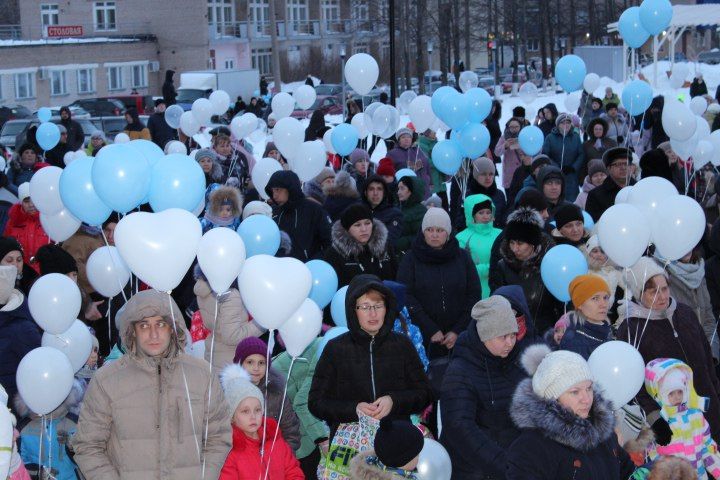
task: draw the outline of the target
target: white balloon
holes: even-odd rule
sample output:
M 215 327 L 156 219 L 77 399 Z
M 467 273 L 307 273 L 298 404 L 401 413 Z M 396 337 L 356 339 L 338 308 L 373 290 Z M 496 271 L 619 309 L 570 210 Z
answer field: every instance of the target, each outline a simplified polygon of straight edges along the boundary
M 200 129 L 200 125 L 197 119 L 194 115 L 192 111 L 186 111 L 181 115 L 180 120 L 180 128 L 185 135 L 191 137 L 197 133 Z
M 365 130 L 369 132 L 374 132 L 374 126 L 373 121 L 375 112 L 383 105 L 381 102 L 373 102 L 365 108 L 363 117 L 365 125 Z
M 713 146 L 713 150 L 714 152 L 712 157 L 711 162 L 714 166 L 720 166 L 720 130 L 716 130 L 715 132 L 712 132 L 708 139 Z
M 690 110 L 696 115 L 702 115 L 706 111 L 708 106 L 707 102 L 703 96 L 696 96 L 691 99 L 690 104 Z
M 408 111 L 410 119 L 414 126 L 416 131 L 420 132 L 424 132 L 431 127 L 437 120 L 431 106 L 431 97 L 424 95 L 420 95 L 411 101 Z
M 417 94 L 411 90 L 407 90 L 402 92 L 398 100 L 398 108 L 402 114 L 408 114 L 410 105 L 413 100 L 417 98 Z
M 37 210 L 48 215 L 54 215 L 61 211 L 64 207 L 60 195 L 59 180 L 63 170 L 55 166 L 48 166 L 40 169 L 34 173 L 30 181 L 30 196 Z
M 684 78 L 674 73 L 672 73 L 669 78 L 669 82 L 671 87 L 675 89 L 682 88 L 684 84 L 685 80 Z
M 81 148 L 79 150 L 75 151 L 75 157 L 78 158 L 84 157 L 88 156 L 86 152 L 86 151 Z
M 586 93 L 592 95 L 595 90 L 599 87 L 600 83 L 600 77 L 595 73 L 588 73 L 585 78 L 583 82 L 583 87 Z
M 327 162 L 327 158 L 324 143 L 318 140 L 304 142 L 300 145 L 296 153 L 289 161 L 290 168 L 296 173 L 301 181 L 304 182 L 311 180 L 321 172 Z
M 299 260 L 292 258 L 276 258 L 268 255 L 260 254 L 248 258 L 238 279 L 239 290 L 247 310 L 260 325 L 268 329 L 275 329 L 281 326 L 297 310 L 307 297 L 312 287 L 312 276 L 308 268 Z
M 366 138 L 370 132 L 366 128 L 367 118 L 366 114 L 361 112 L 362 113 L 357 113 L 352 117 L 351 124 L 353 126 L 357 129 L 359 138 Z
M 452 475 L 452 466 L 450 457 L 445 448 L 439 442 L 425 437 L 423 447 L 419 455 L 417 467 L 417 474 L 418 480 L 450 480 Z
M 693 154 L 697 146 L 698 140 L 694 134 L 691 138 L 685 141 L 678 141 L 671 138 L 670 142 L 673 152 L 677 154 L 681 159 L 687 161 Z
M 88 259 L 86 266 L 86 272 L 89 282 L 94 289 L 103 296 L 108 298 L 112 298 L 120 293 L 125 287 L 130 279 L 131 273 L 129 268 L 121 256 L 118 250 L 115 246 L 104 246 L 95 250 Z
M 66 355 L 75 373 L 85 365 L 92 350 L 92 336 L 87 326 L 81 320 L 75 320 L 68 330 L 60 334 L 50 334 L 46 332 L 42 335 L 41 346 L 48 347 L 56 349 Z
M 695 132 L 697 127 L 697 123 L 693 114 L 686 105 L 671 97 L 666 96 L 662 114 L 662 125 L 665 131 L 670 138 L 680 141 L 684 141 L 690 139 Z
M 282 167 L 278 161 L 273 158 L 262 158 L 255 164 L 251 173 L 251 178 L 254 186 L 261 197 L 266 200 L 269 198 L 266 194 L 265 189 L 273 173 L 282 170 Z
M 618 193 L 615 200 L 615 204 L 629 203 L 629 199 L 630 191 L 631 193 L 633 187 L 631 186 L 626 186 L 621 189 Z
M 530 104 L 535 101 L 538 95 L 538 91 L 537 87 L 534 83 L 530 82 L 525 82 L 519 87 L 518 94 L 522 101 L 526 104 Z
M 373 124 L 372 133 L 375 135 L 380 136 L 389 129 L 391 129 L 393 134 L 397 131 L 398 124 L 395 122 L 399 122 L 399 115 L 396 115 L 396 109 L 390 105 L 382 105 L 376 109 L 372 117 L 372 126 Z
M 205 98 L 199 98 L 193 102 L 191 109 L 192 114 L 195 118 L 197 122 L 200 126 L 206 126 L 210 124 L 213 113 L 214 108 L 212 103 L 209 99 Z M 182 128 L 182 122 L 181 125 Z
M 332 132 L 333 128 L 330 128 L 324 133 L 323 138 L 323 142 L 327 151 L 332 154 L 334 155 L 337 153 L 332 145 L 332 139 L 331 141 Z
M 581 100 L 581 93 L 579 90 L 568 94 L 567 95 L 564 101 L 565 106 L 567 111 L 571 113 L 577 113 Z
M 275 115 L 278 122 L 282 119 L 288 117 L 292 114 L 295 105 L 295 101 L 292 96 L 288 93 L 284 92 L 280 92 L 273 97 L 271 103 L 271 107 L 272 111 Z
M 477 87 L 479 83 L 479 79 L 477 74 L 473 71 L 469 70 L 464 70 L 466 71 L 461 72 L 459 78 L 459 85 L 463 93 L 464 93 L 473 88 Z
M 166 122 L 171 128 L 176 129 L 180 127 L 180 117 L 184 112 L 183 108 L 179 105 L 175 104 L 168 107 L 165 111 L 164 118 Z
M 298 87 L 293 94 L 295 101 L 300 108 L 304 110 L 310 109 L 316 100 L 317 96 L 316 92 L 314 88 L 308 85 L 303 85 Z
M 689 73 L 689 66 L 685 63 L 676 63 L 673 65 L 672 72 L 670 78 L 670 83 L 672 88 L 679 88 L 683 87 L 686 79 Z
M 370 160 L 372 162 L 376 165 L 378 165 L 381 159 L 387 156 L 387 143 L 383 140 L 378 140 L 376 146 L 371 155 Z
M 229 94 L 223 90 L 216 90 L 210 94 L 209 99 L 212 105 L 212 112 L 216 115 L 222 115 L 226 113 L 230 106 L 231 100 Z
M 700 140 L 697 145 L 692 156 L 693 160 L 693 165 L 695 170 L 699 170 L 706 165 L 712 161 L 714 154 L 714 146 L 710 141 L 706 140 Z
M 72 236 L 80 227 L 81 221 L 76 218 L 65 208 L 64 208 L 57 213 L 52 215 L 40 213 L 40 221 L 44 231 L 45 231 L 50 239 L 56 242 L 63 242 Z
M 701 240 L 706 227 L 705 215 L 701 206 L 693 198 L 683 195 L 676 195 L 669 198 L 662 199 L 659 206 L 661 214 L 657 215 L 653 220 L 652 227 L 652 237 L 659 254 L 667 260 L 677 260 L 691 251 Z
M 32 286 L 28 296 L 28 307 L 33 318 L 43 330 L 53 334 L 58 334 L 67 330 L 80 313 L 81 305 L 81 293 L 76 283 L 67 276 L 59 273 L 51 273 L 40 277 Z
M 53 411 L 66 399 L 72 388 L 74 377 L 74 371 L 69 359 L 65 354 L 54 348 L 48 347 L 38 347 L 26 354 L 21 361 L 16 372 L 16 378 L 18 390 L 23 400 L 31 411 L 39 415 L 44 415 Z
M 196 208 L 192 212 L 194 216 L 199 217 L 201 213 L 205 210 L 206 202 L 204 196 L 203 197 Z
M 664 178 L 654 176 L 645 178 L 638 182 L 632 189 L 629 196 L 629 203 L 639 209 L 645 217 L 650 221 L 657 215 L 662 214 L 658 207 L 660 200 L 670 197 L 678 195 L 678 190 L 673 184 Z
M 158 213 L 135 212 L 123 217 L 117 225 L 114 236 L 118 250 L 132 272 L 148 285 L 158 290 L 168 292 L 174 289 L 180 282 L 194 261 L 202 233 L 202 229 L 199 220 L 188 211 L 176 208 L 171 208 Z
M 635 264 L 645 251 L 650 241 L 650 227 L 648 219 L 638 208 L 630 204 L 615 204 L 604 212 L 597 224 L 600 245 L 610 259 L 618 265 L 624 267 L 630 267 Z
M 297 119 L 290 117 L 286 117 L 280 119 L 276 124 L 273 130 L 273 140 L 280 153 L 287 159 L 291 159 L 304 140 L 305 136 L 305 130 L 302 125 Z
M 114 137 L 114 141 L 113 143 L 121 144 L 130 142 L 130 138 L 127 133 L 121 132 Z
M 588 360 L 588 364 L 594 380 L 602 389 L 604 398 L 613 403 L 613 410 L 617 410 L 634 398 L 638 391 L 643 387 L 645 376 L 645 363 L 639 352 L 629 343 L 622 341 L 610 341 L 602 344 L 593 351 Z
M 197 256 L 199 265 L 213 291 L 219 294 L 225 293 L 241 272 L 245 260 L 246 254 L 244 243 L 239 234 L 231 228 L 219 227 L 210 230 L 203 235 L 200 241 Z
M 306 298 L 298 309 L 279 328 L 279 332 L 289 355 L 294 358 L 300 357 L 305 350 L 320 333 L 322 325 L 322 311 L 313 300 Z
M 232 133 L 238 140 L 246 137 L 258 128 L 258 119 L 255 114 L 248 112 L 239 117 L 235 117 L 231 122 L 230 127 Z
M 261 119 L 258 119 L 258 124 L 257 128 L 250 133 L 247 138 L 254 143 L 265 143 L 267 136 L 267 125 L 265 121 Z
M 345 79 L 353 90 L 360 95 L 365 95 L 370 92 L 377 82 L 379 74 L 379 68 L 375 59 L 371 56 L 365 53 L 359 53 L 350 57 L 346 63 L 344 69 Z
M 75 159 L 76 152 L 74 151 L 67 151 L 63 157 L 63 161 L 66 166 L 72 163 Z
M 166 154 L 172 154 L 176 153 L 186 155 L 188 154 L 187 147 L 183 143 L 177 140 L 172 140 L 166 144 L 165 148 Z
M 706 120 L 700 115 L 695 116 L 696 121 L 696 125 L 697 125 L 695 133 L 698 141 L 703 140 L 707 140 L 711 133 L 710 126 Z

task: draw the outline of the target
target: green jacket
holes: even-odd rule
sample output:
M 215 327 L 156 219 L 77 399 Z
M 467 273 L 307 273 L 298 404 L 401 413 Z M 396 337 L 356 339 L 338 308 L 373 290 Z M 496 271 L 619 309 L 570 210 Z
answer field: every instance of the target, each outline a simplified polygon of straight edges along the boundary
M 409 250 L 412 243 L 422 225 L 423 218 L 427 210 L 426 206 L 422 203 L 426 188 L 424 182 L 418 177 L 410 177 L 413 184 L 413 191 L 407 201 L 401 203 L 401 210 L 403 217 L 403 223 L 401 235 L 397 243 L 397 249 L 402 252 Z
M 495 213 L 495 207 L 491 200 L 488 196 L 481 194 L 467 196 L 464 202 L 464 209 L 467 228 L 457 234 L 456 236 L 461 248 L 468 250 L 476 267 L 480 279 L 482 291 L 481 298 L 486 298 L 490 296 L 490 289 L 488 281 L 492 246 L 501 230 L 493 227 L 493 223 L 483 224 L 478 224 L 474 222 L 472 212 L 474 207 L 479 203 L 486 201 L 490 201 L 492 208 L 493 216 Z
M 300 421 L 301 443 L 300 448 L 295 452 L 298 459 L 304 458 L 311 454 L 315 448 L 316 442 L 329 438 L 329 429 L 325 423 L 311 414 L 308 408 L 308 395 L 314 374 L 317 361 L 316 354 L 321 338 L 316 338 L 298 359 L 294 362 L 291 374 L 287 381 L 287 396 L 291 400 L 293 408 Z M 290 365 L 292 359 L 288 353 L 284 352 L 273 359 L 272 366 L 280 372 L 287 378 Z
M 436 169 L 432 160 L 432 151 L 438 140 L 433 140 L 421 134 L 418 138 L 417 143 L 418 147 L 423 151 L 429 160 L 431 168 L 430 176 L 433 187 L 433 193 L 439 193 L 446 190 L 445 183 L 445 176 L 443 173 Z

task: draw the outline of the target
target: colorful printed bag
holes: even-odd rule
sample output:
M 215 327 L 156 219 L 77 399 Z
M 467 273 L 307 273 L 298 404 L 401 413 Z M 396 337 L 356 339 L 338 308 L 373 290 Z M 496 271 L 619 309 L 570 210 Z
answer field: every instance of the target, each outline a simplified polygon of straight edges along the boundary
M 379 426 L 379 421 L 358 412 L 359 422 L 342 423 L 338 428 L 331 442 L 327 455 L 320 463 L 317 474 L 319 480 L 350 480 L 349 473 L 350 462 L 357 454 L 374 448 L 374 438 Z

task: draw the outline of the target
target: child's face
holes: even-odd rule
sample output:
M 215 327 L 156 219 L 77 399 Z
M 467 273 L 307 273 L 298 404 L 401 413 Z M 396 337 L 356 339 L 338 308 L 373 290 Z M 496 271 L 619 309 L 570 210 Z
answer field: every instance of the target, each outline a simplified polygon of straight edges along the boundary
M 232 218 L 233 214 L 231 205 L 221 205 L 219 213 L 220 218 L 225 219 L 227 219 Z
M 260 402 L 257 398 L 251 397 L 247 397 L 238 405 L 233 416 L 233 424 L 247 435 L 252 437 L 256 436 L 262 421 L 262 407 Z
M 669 403 L 673 406 L 678 406 L 683 403 L 684 395 L 682 390 L 679 389 L 671 391 L 668 395 L 668 399 Z
M 251 377 L 252 384 L 258 385 L 265 375 L 267 364 L 265 356 L 258 354 L 251 354 L 242 363 L 243 368 L 248 372 Z
M 489 224 L 492 220 L 492 213 L 491 209 L 482 209 L 474 214 L 473 219 L 475 223 L 480 224 Z
M 563 326 L 559 327 L 555 327 L 553 337 L 555 342 L 555 343 L 559 345 L 563 337 L 566 330 L 567 329 Z
M 98 352 L 97 348 L 93 347 L 89 356 L 86 362 L 86 366 L 90 368 L 94 368 L 97 364 L 98 358 Z

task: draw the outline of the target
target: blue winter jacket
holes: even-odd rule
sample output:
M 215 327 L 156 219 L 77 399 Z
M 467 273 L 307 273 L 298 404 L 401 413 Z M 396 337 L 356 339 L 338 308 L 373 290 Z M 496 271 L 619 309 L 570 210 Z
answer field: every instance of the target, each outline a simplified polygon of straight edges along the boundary
M 31 317 L 26 300 L 20 292 L 15 291 L 7 305 L 3 306 L 0 310 L 0 383 L 4 388 L 11 400 L 17 391 L 16 380 L 16 374 L 18 366 L 25 354 L 34 349 L 41 346 L 41 330 Z M 15 303 L 17 308 L 12 308 Z

